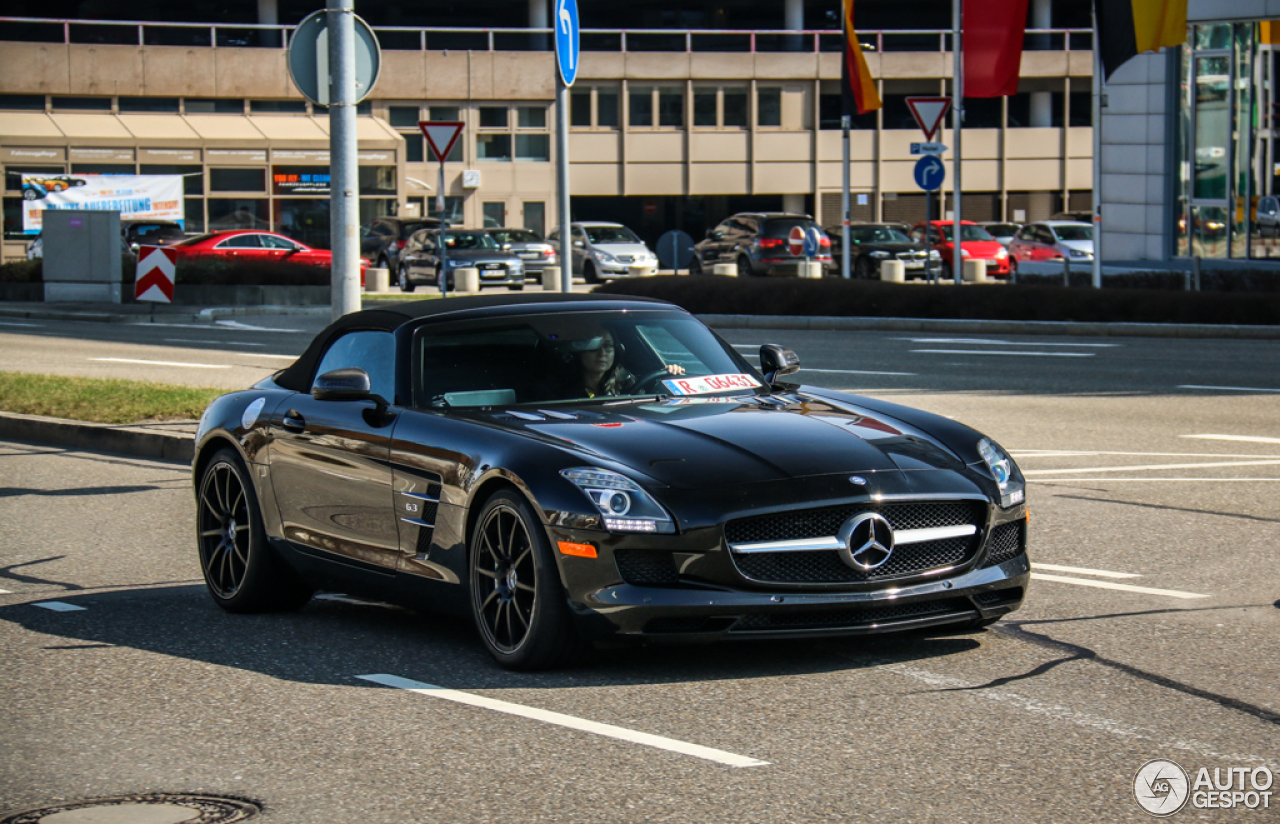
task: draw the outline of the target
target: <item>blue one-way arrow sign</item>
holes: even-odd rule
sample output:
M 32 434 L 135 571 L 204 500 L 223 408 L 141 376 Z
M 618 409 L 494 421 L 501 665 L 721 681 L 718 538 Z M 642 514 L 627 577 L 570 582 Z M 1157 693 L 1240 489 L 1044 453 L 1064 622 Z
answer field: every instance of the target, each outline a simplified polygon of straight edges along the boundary
M 579 63 L 579 18 L 576 0 L 555 0 L 556 8 L 554 24 L 557 61 L 561 77 L 566 87 L 571 87 L 575 81 Z

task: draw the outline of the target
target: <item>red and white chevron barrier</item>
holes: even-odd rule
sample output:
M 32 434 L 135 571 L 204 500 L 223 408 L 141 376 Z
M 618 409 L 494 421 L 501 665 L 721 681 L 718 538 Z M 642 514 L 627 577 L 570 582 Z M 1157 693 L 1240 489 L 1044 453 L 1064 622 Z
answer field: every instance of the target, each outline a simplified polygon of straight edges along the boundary
M 135 287 L 135 300 L 171 303 L 174 291 L 176 250 L 167 247 L 139 246 Z

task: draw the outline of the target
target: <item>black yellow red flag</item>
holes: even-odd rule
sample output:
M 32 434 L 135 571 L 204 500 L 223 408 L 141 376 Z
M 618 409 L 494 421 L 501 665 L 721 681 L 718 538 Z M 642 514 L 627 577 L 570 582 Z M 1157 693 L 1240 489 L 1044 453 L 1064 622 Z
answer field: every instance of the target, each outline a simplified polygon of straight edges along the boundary
M 1187 38 L 1187 0 L 1094 0 L 1100 54 L 1104 78 L 1108 78 L 1123 64 L 1140 53 L 1157 50 L 1162 47 L 1182 44 Z
M 882 104 L 854 29 L 854 0 L 843 0 L 844 12 L 844 39 L 842 69 L 842 113 L 846 116 L 865 114 L 881 108 Z

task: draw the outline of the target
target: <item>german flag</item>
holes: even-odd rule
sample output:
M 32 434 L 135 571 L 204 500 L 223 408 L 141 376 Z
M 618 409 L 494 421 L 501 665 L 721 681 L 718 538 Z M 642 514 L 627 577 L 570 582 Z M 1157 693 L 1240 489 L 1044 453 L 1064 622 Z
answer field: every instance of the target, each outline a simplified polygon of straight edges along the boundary
M 1187 40 L 1187 0 L 1094 0 L 1098 38 L 1104 78 L 1108 79 L 1125 62 L 1143 52 L 1155 51 L 1164 46 L 1177 46 Z
M 862 115 L 881 108 L 882 104 L 855 32 L 854 23 L 854 0 L 843 0 L 844 10 L 844 42 L 842 68 L 842 113 L 846 116 Z

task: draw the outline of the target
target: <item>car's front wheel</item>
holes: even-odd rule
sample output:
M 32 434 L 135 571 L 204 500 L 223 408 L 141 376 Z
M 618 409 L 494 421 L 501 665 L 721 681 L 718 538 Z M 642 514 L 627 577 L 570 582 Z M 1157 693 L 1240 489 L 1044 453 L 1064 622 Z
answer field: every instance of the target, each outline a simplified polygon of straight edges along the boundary
M 583 271 L 584 281 L 589 284 L 596 284 L 600 282 L 600 277 L 594 262 L 588 261 L 584 264 Z
M 854 269 L 855 275 L 858 279 L 871 279 L 873 276 L 872 261 L 865 257 L 859 257 L 856 261 Z
M 197 536 L 200 564 L 208 590 L 216 603 L 229 613 L 248 613 L 298 609 L 309 601 L 313 591 L 269 545 L 252 484 L 238 455 L 229 448 L 219 450 L 205 468 L 198 487 Z
M 745 255 L 738 257 L 737 264 L 737 276 L 743 278 L 754 277 L 754 272 L 750 261 Z
M 705 274 L 705 273 L 701 259 L 696 254 L 691 260 L 689 266 L 689 274 L 696 276 Z
M 415 285 L 410 279 L 409 273 L 407 265 L 402 264 L 398 273 L 398 284 L 401 291 L 405 293 L 411 293 L 415 291 Z
M 485 646 L 501 666 L 516 670 L 540 670 L 562 665 L 573 659 L 581 647 L 568 608 L 565 594 L 546 533 L 526 501 L 512 490 L 502 490 L 491 496 L 482 509 L 469 542 L 469 571 L 472 614 Z

